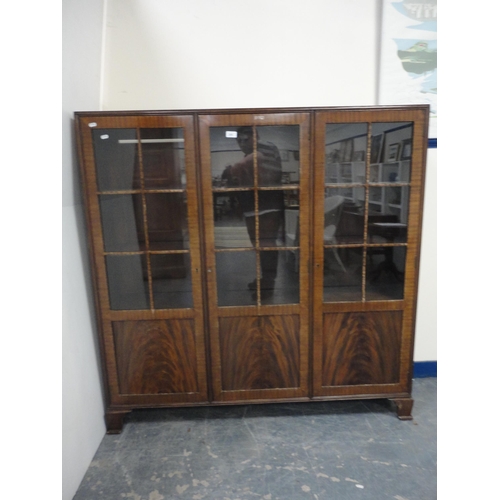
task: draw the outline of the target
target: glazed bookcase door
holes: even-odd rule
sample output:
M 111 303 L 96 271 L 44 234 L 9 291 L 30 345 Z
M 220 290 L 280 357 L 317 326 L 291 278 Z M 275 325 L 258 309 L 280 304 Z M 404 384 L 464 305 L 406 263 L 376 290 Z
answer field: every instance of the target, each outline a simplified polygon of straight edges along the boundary
M 208 114 L 199 116 L 199 124 L 204 215 L 206 271 L 213 399 L 220 402 L 307 398 L 309 385 L 308 362 L 310 289 L 309 285 L 310 207 L 309 132 L 310 114 L 289 112 L 281 114 Z
M 315 116 L 314 216 L 313 398 L 391 395 L 395 398 L 408 398 L 411 388 L 415 312 L 422 211 L 422 198 L 426 147 L 427 111 L 425 107 L 391 109 L 316 111 Z
M 92 250 L 97 309 L 100 316 L 102 349 L 108 382 L 110 409 L 117 408 L 207 401 L 207 389 L 200 259 L 200 245 L 195 157 L 194 123 L 192 116 L 155 116 L 114 113 L 104 114 L 78 113 L 77 122 L 84 192 L 87 210 L 89 238 Z

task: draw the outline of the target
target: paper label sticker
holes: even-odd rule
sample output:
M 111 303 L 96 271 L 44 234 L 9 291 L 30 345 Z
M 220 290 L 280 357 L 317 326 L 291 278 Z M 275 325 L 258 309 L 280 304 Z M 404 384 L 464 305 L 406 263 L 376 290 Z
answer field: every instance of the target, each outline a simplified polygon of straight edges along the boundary
M 97 125 L 97 123 L 96 122 L 92 122 L 87 125 L 90 127 L 96 127 Z
M 107 134 L 103 134 L 105 135 L 101 135 L 100 138 L 104 140 L 105 139 L 109 139 L 109 135 Z
M 226 138 L 237 138 L 237 132 L 235 131 L 226 131 Z

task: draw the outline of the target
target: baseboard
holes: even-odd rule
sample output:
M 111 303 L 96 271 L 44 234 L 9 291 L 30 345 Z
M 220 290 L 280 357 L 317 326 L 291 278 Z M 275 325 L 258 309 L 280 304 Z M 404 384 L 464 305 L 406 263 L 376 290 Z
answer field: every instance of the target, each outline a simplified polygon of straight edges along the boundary
M 417 362 L 414 362 L 413 373 L 413 378 L 437 377 L 437 361 L 421 361 Z

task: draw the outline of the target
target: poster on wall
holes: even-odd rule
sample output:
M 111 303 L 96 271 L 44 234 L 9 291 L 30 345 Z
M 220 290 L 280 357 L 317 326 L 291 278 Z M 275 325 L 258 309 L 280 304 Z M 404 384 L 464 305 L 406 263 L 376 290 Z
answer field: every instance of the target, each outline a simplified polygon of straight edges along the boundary
M 383 13 L 381 35 L 381 52 L 379 90 L 378 102 L 383 105 L 398 104 L 430 104 L 430 114 L 429 138 L 437 138 L 437 0 L 383 0 Z

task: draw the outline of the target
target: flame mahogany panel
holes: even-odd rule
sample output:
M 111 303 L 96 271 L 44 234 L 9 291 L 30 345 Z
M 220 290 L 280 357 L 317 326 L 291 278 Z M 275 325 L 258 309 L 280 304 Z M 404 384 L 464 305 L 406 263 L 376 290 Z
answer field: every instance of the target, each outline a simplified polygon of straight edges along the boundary
M 164 320 L 121 321 L 113 322 L 113 328 L 119 384 L 121 394 L 154 394 L 187 393 L 198 392 L 196 348 L 195 342 L 194 323 L 193 319 L 170 319 Z
M 219 319 L 220 325 L 220 335 L 222 379 L 222 390 L 241 390 L 287 388 L 295 388 L 300 386 L 299 325 L 299 315 L 283 316 L 236 317 L 224 317 Z
M 402 311 L 372 311 L 366 312 L 333 313 L 324 315 L 323 340 L 323 369 L 322 386 L 329 386 L 396 383 L 399 381 L 402 320 Z

